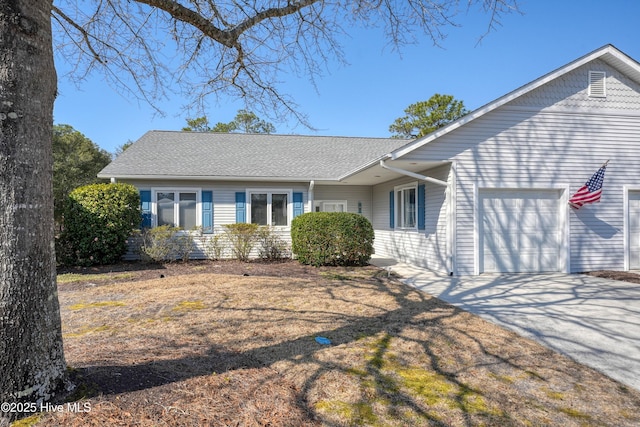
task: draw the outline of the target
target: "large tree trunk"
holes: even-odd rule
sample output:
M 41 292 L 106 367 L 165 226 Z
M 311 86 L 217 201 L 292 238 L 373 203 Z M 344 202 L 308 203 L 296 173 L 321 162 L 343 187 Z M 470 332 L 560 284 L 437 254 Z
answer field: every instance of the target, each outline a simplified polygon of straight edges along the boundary
M 50 16 L 52 0 L 0 0 L 0 402 L 32 402 L 39 408 L 41 402 L 48 400 L 64 381 L 65 365 L 62 343 L 60 316 L 56 285 L 53 224 L 52 169 L 52 136 L 53 104 L 56 94 L 56 76 L 53 60 Z M 0 412 L 0 423 L 15 417 L 15 413 Z

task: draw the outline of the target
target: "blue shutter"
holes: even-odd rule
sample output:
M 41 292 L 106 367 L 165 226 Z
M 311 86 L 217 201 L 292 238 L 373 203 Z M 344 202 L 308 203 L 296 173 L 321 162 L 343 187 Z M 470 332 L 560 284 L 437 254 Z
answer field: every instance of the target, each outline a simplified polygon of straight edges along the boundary
M 202 232 L 205 234 L 213 234 L 213 210 L 212 191 L 208 190 L 209 191 L 202 191 L 201 199 L 202 203 Z
M 394 191 L 391 191 L 389 195 L 389 201 L 390 205 L 389 212 L 389 216 L 390 220 L 389 225 L 392 230 L 395 226 L 395 211 L 394 207 L 395 193 Z
M 152 224 L 151 199 L 151 190 L 140 190 L 140 197 L 142 217 L 141 228 L 151 228 Z
M 425 230 L 425 198 L 426 188 L 425 184 L 419 184 L 417 188 L 417 210 L 418 210 L 417 214 L 418 230 Z
M 246 223 L 246 192 L 236 192 L 235 196 L 236 206 L 236 223 Z
M 294 218 L 304 213 L 303 193 L 299 192 L 294 192 L 293 195 L 293 218 Z

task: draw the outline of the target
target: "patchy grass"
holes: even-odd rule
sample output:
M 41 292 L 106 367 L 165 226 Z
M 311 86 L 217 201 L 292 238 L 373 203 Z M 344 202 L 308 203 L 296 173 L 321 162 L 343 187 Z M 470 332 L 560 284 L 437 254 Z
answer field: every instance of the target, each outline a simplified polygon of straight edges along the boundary
M 89 287 L 61 285 L 59 291 L 67 362 L 79 391 L 68 399 L 90 405 L 91 412 L 48 413 L 30 419 L 38 426 L 129 425 L 152 426 L 194 425 L 373 426 L 523 426 L 546 425 L 581 426 L 632 426 L 640 424 L 640 393 L 535 343 L 388 278 L 386 272 L 371 268 L 355 269 L 336 268 L 286 277 L 250 276 L 199 273 Z M 329 337 L 333 345 L 320 345 L 313 339 L 317 336 Z M 281 276 L 287 267 L 285 263 L 272 266 Z
M 107 307 L 117 307 L 127 305 L 121 301 L 95 301 L 97 302 L 83 303 L 79 303 L 68 306 L 69 310 L 82 310 L 90 308 Z
M 591 417 L 590 415 L 574 409 L 572 408 L 568 408 L 562 407 L 558 409 L 572 418 L 574 418 L 580 420 L 591 421 Z
M 18 420 L 11 424 L 12 427 L 29 427 L 33 426 L 42 418 L 43 414 L 37 414 Z
M 174 311 L 182 311 L 201 310 L 206 308 L 206 306 L 202 301 L 198 300 L 196 301 L 183 301 L 179 303 L 174 307 L 173 308 Z
M 504 414 L 498 407 L 489 407 L 481 392 L 455 380 L 442 373 L 433 370 L 419 361 L 412 361 L 402 354 L 396 353 L 396 349 L 402 351 L 407 344 L 385 332 L 380 336 L 365 340 L 362 350 L 362 366 L 348 369 L 348 373 L 355 376 L 360 387 L 358 401 L 350 401 L 344 398 L 321 401 L 316 404 L 316 409 L 326 417 L 341 425 L 393 425 L 401 422 L 405 425 L 415 424 L 428 425 L 432 422 L 455 418 L 456 413 L 493 420 L 499 424 L 509 423 Z
M 74 338 L 83 337 L 88 334 L 108 332 L 115 331 L 116 329 L 110 326 L 106 325 L 99 326 L 90 326 L 79 329 L 73 332 L 63 332 L 63 338 L 67 339 L 68 338 Z

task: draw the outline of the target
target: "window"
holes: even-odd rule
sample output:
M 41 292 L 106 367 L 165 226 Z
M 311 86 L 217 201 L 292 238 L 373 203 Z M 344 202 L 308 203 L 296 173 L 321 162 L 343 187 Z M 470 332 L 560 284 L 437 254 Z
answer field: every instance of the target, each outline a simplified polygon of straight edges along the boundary
M 175 193 L 171 192 L 157 192 L 157 225 L 160 226 L 164 225 L 168 225 L 175 226 Z
M 270 191 L 255 190 L 249 192 L 250 214 L 249 222 L 261 225 L 284 226 L 289 225 L 289 201 L 292 194 L 288 192 Z
M 156 210 L 156 226 L 168 225 L 181 228 L 185 230 L 189 230 L 199 225 L 200 221 L 197 214 L 198 196 L 198 192 L 194 190 L 179 191 L 177 190 L 156 190 L 155 194 Z
M 407 186 L 399 187 L 395 189 L 396 209 L 396 226 L 400 228 L 415 228 L 416 226 L 417 211 L 416 204 L 416 185 L 414 184 Z
M 179 208 L 178 223 L 180 228 L 187 230 L 192 229 L 196 227 L 196 193 L 179 193 L 179 200 L 178 204 Z

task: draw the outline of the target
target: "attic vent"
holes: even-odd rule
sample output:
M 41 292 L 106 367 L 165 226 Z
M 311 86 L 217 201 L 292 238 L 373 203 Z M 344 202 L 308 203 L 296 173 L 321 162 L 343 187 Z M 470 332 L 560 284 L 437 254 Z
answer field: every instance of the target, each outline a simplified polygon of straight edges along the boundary
M 602 98 L 606 97 L 606 72 L 602 71 L 589 71 L 589 96 Z

